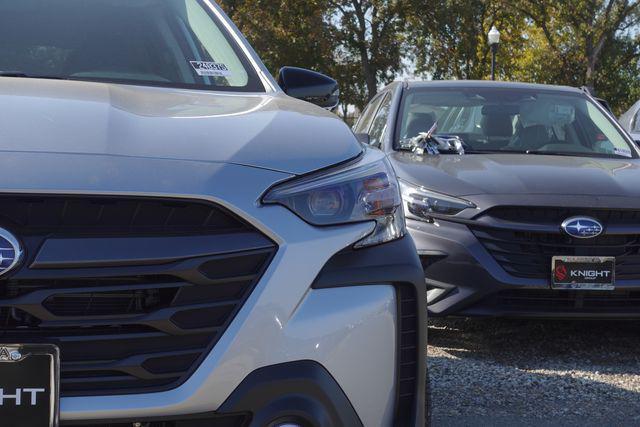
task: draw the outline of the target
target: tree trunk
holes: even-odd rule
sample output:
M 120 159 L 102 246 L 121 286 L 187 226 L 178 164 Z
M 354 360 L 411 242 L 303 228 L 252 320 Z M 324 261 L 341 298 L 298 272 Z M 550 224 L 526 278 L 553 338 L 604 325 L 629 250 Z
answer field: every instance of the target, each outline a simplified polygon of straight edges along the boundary
M 377 93 L 377 84 L 376 73 L 374 69 L 372 69 L 368 56 L 366 49 L 362 48 L 361 53 L 362 69 L 366 84 L 367 89 L 368 101 L 370 101 Z
M 365 80 L 367 91 L 367 100 L 369 101 L 377 94 L 377 70 L 374 69 L 371 64 L 367 47 L 367 43 L 366 34 L 367 28 L 365 12 L 360 1 L 356 0 L 352 0 L 352 4 L 354 8 L 356 18 L 358 22 L 358 45 L 362 67 L 363 76 Z

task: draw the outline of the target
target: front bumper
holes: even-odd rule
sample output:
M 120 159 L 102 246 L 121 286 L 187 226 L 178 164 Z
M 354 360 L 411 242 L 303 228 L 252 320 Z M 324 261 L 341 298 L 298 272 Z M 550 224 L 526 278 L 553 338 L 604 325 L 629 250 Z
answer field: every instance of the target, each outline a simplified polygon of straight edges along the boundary
M 88 180 L 79 180 L 68 174 L 68 155 L 12 154 L 5 159 L 13 172 L 5 184 L 5 193 L 135 196 L 202 200 L 221 205 L 251 224 L 277 245 L 277 250 L 263 276 L 213 348 L 184 383 L 170 390 L 121 395 L 74 395 L 61 398 L 61 425 L 94 425 L 181 420 L 204 417 L 213 419 L 247 413 L 254 418 L 262 408 L 239 403 L 256 400 L 234 398 L 234 394 L 251 378 L 268 368 L 306 361 L 313 362 L 312 376 L 325 372 L 342 392 L 349 405 L 325 401 L 325 408 L 349 407 L 351 411 L 338 411 L 335 420 L 354 420 L 368 426 L 394 425 L 400 414 L 409 414 L 411 424 L 421 424 L 424 417 L 424 382 L 426 366 L 424 287 L 421 268 L 411 238 L 360 251 L 346 250 L 372 230 L 371 224 L 318 228 L 309 225 L 281 206 L 262 206 L 255 202 L 269 186 L 288 178 L 283 173 L 229 164 L 76 155 L 76 176 L 90 176 Z M 407 286 L 415 292 L 413 299 L 399 293 L 400 286 Z M 416 306 L 415 313 L 401 317 L 411 305 Z M 132 171 L 149 171 L 131 177 Z M 413 325 L 410 331 L 403 329 L 402 324 Z M 381 261 L 377 269 L 370 260 Z
M 529 278 L 517 277 L 507 272 L 497 261 L 466 224 L 442 220 L 437 221 L 437 225 L 408 220 L 409 231 L 416 243 L 424 269 L 428 292 L 428 310 L 430 315 L 437 317 L 453 316 L 476 317 L 575 318 L 640 318 L 640 280 L 616 280 L 616 291 L 593 292 L 589 291 L 552 291 L 550 284 L 550 272 L 548 278 Z M 552 268 L 549 261 L 549 273 Z
M 424 425 L 425 381 L 419 380 L 426 377 L 426 309 L 421 267 L 411 238 L 406 237 L 398 241 L 363 250 L 342 249 L 329 258 L 316 274 L 304 267 L 314 263 L 304 262 L 305 254 L 299 246 L 292 250 L 290 264 L 276 259 L 252 296 L 221 340 L 192 377 L 179 388 L 162 393 L 121 396 L 74 397 L 62 399 L 62 425 L 104 425 L 105 419 L 114 422 L 152 422 L 195 419 L 214 420 L 247 416 L 251 426 L 260 426 L 277 415 L 293 414 L 302 419 L 320 420 L 322 426 L 363 425 L 369 426 Z M 310 280 L 300 301 L 287 309 L 278 306 L 287 296 L 279 295 L 276 286 L 289 286 L 285 294 L 290 294 L 300 284 L 299 280 Z M 256 292 L 263 294 L 254 300 Z

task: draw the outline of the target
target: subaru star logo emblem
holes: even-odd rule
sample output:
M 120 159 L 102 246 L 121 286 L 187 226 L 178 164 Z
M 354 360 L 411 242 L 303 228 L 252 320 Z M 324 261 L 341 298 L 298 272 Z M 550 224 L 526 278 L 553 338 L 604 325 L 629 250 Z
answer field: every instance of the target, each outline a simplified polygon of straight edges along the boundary
M 12 270 L 20 261 L 22 257 L 22 249 L 16 237 L 8 231 L 0 227 L 0 277 Z
M 575 217 L 565 220 L 562 224 L 562 229 L 569 235 L 576 238 L 593 238 L 599 236 L 604 230 L 604 228 L 600 222 L 592 218 L 584 217 Z

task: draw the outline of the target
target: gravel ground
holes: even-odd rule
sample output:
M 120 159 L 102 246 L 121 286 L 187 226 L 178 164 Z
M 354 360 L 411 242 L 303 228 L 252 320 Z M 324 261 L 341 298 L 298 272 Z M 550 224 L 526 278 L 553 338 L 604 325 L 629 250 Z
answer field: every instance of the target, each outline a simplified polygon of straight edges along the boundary
M 582 321 L 534 321 L 491 319 L 436 319 L 429 322 L 429 365 L 432 390 L 434 426 L 556 426 L 640 426 L 640 322 Z

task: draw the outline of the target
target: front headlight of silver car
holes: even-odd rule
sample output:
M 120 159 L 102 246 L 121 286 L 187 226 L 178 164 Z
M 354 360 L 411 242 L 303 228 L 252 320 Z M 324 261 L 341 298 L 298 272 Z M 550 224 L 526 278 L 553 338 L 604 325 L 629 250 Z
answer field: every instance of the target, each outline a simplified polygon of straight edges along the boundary
M 434 215 L 445 216 L 454 216 L 466 209 L 476 208 L 476 205 L 466 200 L 431 191 L 425 188 L 414 185 L 403 180 L 399 180 L 404 206 L 406 217 L 429 222 L 434 222 Z
M 405 234 L 405 225 L 398 182 L 394 172 L 386 158 L 377 156 L 375 161 L 368 161 L 364 159 L 354 163 L 283 183 L 272 188 L 263 198 L 263 204 L 282 204 L 308 223 L 319 226 L 327 226 L 370 221 L 376 222 L 374 231 L 354 246 L 358 248 L 379 244 L 400 238 Z

